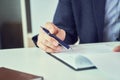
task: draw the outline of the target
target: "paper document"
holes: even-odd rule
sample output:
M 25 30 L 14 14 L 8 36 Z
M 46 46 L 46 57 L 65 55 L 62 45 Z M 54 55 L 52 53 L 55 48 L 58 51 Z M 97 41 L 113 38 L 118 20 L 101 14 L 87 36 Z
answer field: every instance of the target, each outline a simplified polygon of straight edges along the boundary
M 51 55 L 55 58 L 67 65 L 73 69 L 77 71 L 78 70 L 83 70 L 96 68 L 101 70 L 103 72 L 109 76 L 114 79 L 116 78 L 116 80 L 118 79 L 120 80 L 120 76 L 119 78 L 120 72 L 120 52 L 113 52 L 113 50 L 116 46 L 120 45 L 120 42 L 106 42 L 102 43 L 98 43 L 84 44 L 83 44 L 71 46 L 72 48 L 71 50 L 67 50 L 63 51 L 64 52 L 49 54 Z

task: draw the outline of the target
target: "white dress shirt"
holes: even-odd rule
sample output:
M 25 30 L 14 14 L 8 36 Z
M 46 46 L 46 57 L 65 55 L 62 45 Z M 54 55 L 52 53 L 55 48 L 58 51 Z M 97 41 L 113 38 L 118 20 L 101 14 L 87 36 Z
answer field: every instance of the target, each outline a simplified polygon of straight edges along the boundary
M 106 41 L 117 41 L 115 40 L 119 37 L 120 33 L 120 18 L 119 20 L 120 16 L 120 0 L 106 0 L 105 15 L 105 25 L 103 35 L 104 33 L 103 37 L 104 35 L 103 40 Z

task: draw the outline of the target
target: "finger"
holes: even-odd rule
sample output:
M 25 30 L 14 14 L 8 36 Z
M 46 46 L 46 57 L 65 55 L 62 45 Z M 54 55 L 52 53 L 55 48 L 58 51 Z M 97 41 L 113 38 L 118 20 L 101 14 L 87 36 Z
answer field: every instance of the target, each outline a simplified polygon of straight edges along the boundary
M 45 25 L 45 26 L 50 32 L 50 33 L 55 35 L 62 40 L 64 40 L 66 35 L 65 31 L 64 30 L 59 28 L 52 23 L 51 22 L 47 22 Z
M 57 34 L 58 33 L 60 29 L 53 24 L 54 23 L 48 22 L 45 24 L 45 27 L 49 30 L 51 34 Z
M 39 47 L 43 50 L 47 52 L 57 52 L 61 51 L 61 47 L 59 46 L 57 45 L 59 45 L 58 41 L 51 37 L 40 28 L 40 32 L 38 36 L 38 40 L 37 43 L 38 47 Z
M 37 44 L 39 48 L 45 51 L 45 52 L 49 52 L 50 53 L 54 52 L 54 50 L 50 48 L 47 46 L 46 46 L 40 42 L 37 43 Z
M 120 46 L 118 46 L 114 48 L 115 53 L 116 52 L 120 52 Z
M 61 51 L 61 46 L 60 48 L 58 44 L 58 46 L 53 46 L 55 45 L 51 44 L 52 43 L 46 40 L 45 40 L 41 42 L 43 43 L 41 44 L 45 44 L 43 45 L 47 46 L 52 49 L 56 51 Z
M 57 48 L 55 47 L 59 45 L 58 41 L 51 37 L 47 34 L 44 32 L 42 32 L 42 36 L 40 33 L 38 37 L 38 42 L 40 42 L 46 46 L 47 46 L 55 50 L 59 50 L 60 49 L 55 49 Z
M 59 44 L 59 42 L 57 40 L 45 33 L 44 36 L 44 40 L 46 40 L 50 43 L 55 46 L 58 46 Z
M 53 53 L 57 52 L 61 52 L 62 48 L 63 47 L 58 46 L 54 49 L 47 46 L 41 42 L 40 42 L 38 43 L 37 43 L 40 48 L 46 52 Z

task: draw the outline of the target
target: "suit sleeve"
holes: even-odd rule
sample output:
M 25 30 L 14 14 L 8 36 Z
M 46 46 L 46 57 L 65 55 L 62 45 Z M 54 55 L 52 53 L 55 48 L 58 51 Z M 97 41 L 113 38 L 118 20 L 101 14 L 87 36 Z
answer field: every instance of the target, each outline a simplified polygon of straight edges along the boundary
M 73 13 L 71 0 L 59 0 L 59 1 L 55 14 L 54 18 L 53 23 L 60 28 L 65 30 L 66 32 L 66 37 L 64 41 L 66 42 L 64 43 L 70 44 L 74 44 L 77 40 L 78 39 L 77 36 L 76 25 L 75 24 L 74 17 Z

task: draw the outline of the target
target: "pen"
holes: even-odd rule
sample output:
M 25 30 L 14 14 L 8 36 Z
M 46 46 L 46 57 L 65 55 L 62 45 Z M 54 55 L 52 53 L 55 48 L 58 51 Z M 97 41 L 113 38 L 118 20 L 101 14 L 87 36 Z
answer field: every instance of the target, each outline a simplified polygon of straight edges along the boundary
M 68 49 L 71 47 L 68 45 L 63 41 L 57 37 L 53 34 L 50 33 L 49 30 L 48 30 L 45 28 L 41 26 L 41 27 L 45 33 L 46 33 L 50 36 L 57 40 L 59 43 L 61 45 L 67 49 Z

